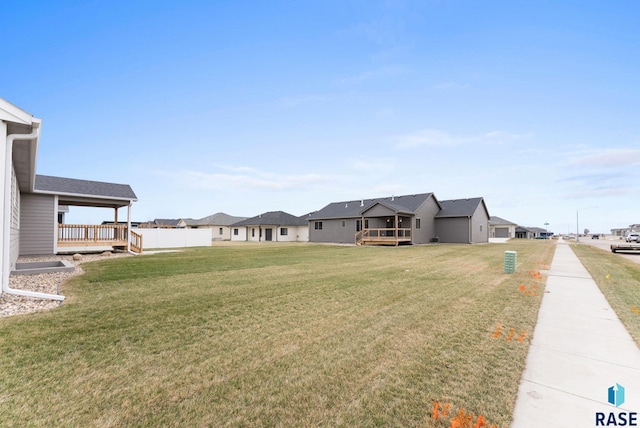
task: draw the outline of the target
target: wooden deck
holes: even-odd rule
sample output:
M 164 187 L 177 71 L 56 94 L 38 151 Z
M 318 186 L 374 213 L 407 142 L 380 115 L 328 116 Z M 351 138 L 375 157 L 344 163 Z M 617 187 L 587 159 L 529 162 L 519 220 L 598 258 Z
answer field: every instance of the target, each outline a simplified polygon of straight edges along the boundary
M 131 239 L 130 249 L 135 252 L 142 253 L 142 236 L 133 231 L 129 235 L 127 225 L 122 224 L 104 225 L 86 225 L 58 224 L 58 242 L 57 244 L 59 248 L 72 247 L 92 247 L 105 246 L 127 248 Z
M 356 233 L 355 240 L 357 245 L 391 245 L 396 246 L 402 243 L 412 243 L 411 234 L 411 228 L 374 228 L 372 229 L 364 229 Z

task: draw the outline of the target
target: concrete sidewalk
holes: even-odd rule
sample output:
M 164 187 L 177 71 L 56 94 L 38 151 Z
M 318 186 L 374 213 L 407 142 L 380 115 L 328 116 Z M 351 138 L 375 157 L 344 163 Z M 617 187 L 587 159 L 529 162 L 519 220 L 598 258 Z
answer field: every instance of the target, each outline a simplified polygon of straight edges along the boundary
M 605 423 L 611 411 L 617 416 L 623 412 L 640 412 L 640 351 L 587 271 L 567 243 L 561 240 L 558 244 L 550 269 L 542 302 L 517 397 L 512 428 L 561 428 L 606 426 L 596 424 L 596 412 L 602 412 L 606 414 Z M 617 407 L 608 403 L 608 389 L 617 384 L 624 386 L 625 403 Z

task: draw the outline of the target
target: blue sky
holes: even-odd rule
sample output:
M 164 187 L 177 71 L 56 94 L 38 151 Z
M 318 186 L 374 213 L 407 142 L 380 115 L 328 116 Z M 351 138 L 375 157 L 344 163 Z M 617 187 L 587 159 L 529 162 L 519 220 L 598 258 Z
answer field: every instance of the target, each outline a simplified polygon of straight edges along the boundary
M 483 196 L 491 213 L 522 225 L 544 227 L 563 233 L 576 231 L 576 211 L 582 228 L 602 232 L 640 222 L 640 31 L 637 25 L 640 3 L 633 1 L 278 1 L 8 1 L 2 3 L 4 51 L 0 69 L 0 96 L 43 120 L 37 171 L 41 174 L 130 184 L 138 196 L 133 212 L 134 220 L 188 217 L 199 218 L 218 212 L 247 217 L 278 209 L 300 216 L 335 201 L 429 192 L 441 200 Z M 110 211 L 71 208 L 70 222 L 90 222 L 111 218 Z

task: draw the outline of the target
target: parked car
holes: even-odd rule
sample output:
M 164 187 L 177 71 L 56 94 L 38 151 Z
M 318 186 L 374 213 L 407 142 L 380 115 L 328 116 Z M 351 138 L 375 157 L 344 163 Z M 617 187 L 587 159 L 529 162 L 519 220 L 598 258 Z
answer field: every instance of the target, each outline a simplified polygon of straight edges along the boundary
M 594 239 L 599 239 L 599 234 L 593 234 L 591 238 Z
M 627 233 L 626 239 L 625 237 L 626 242 L 640 242 L 640 233 L 633 232 L 628 234 Z

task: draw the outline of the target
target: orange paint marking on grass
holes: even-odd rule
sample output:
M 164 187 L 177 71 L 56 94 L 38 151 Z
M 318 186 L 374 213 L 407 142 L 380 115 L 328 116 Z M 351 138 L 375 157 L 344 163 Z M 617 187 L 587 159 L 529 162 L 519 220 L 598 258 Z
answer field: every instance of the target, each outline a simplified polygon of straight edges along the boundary
M 500 324 L 499 323 L 496 329 L 492 335 L 492 336 L 494 339 L 499 337 L 501 333 L 501 331 L 502 325 Z
M 432 417 L 435 421 L 436 419 L 437 421 L 439 408 L 439 403 L 437 402 L 433 402 L 433 406 Z
M 488 426 L 486 420 L 482 415 L 478 415 L 477 421 L 473 428 L 479 428 L 486 427 Z
M 511 341 L 513 338 L 515 330 L 514 328 L 511 328 L 509 334 L 507 338 L 507 341 Z
M 517 340 L 520 344 L 523 341 L 526 335 L 526 331 L 524 330 L 522 330 L 520 335 Z
M 451 403 L 447 403 L 443 405 L 443 416 L 445 416 L 445 417 L 449 415 L 449 412 L 452 405 Z
M 458 412 L 457 416 L 454 417 L 452 421 L 451 428 L 467 428 L 471 425 L 473 418 L 473 414 L 465 412 L 465 410 L 461 408 Z

